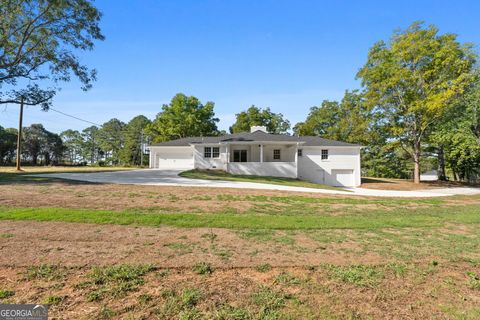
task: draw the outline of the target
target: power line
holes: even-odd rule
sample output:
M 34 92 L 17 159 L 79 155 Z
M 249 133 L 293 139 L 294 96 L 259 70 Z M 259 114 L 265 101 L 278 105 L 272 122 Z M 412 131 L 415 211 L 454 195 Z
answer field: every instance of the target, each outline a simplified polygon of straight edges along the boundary
M 87 123 L 92 124 L 96 126 L 102 127 L 102 125 L 92 122 L 88 120 L 83 119 L 76 116 L 71 115 L 55 109 L 50 107 L 48 110 L 50 110 L 56 112 L 65 116 L 70 117 L 77 120 L 82 121 Z

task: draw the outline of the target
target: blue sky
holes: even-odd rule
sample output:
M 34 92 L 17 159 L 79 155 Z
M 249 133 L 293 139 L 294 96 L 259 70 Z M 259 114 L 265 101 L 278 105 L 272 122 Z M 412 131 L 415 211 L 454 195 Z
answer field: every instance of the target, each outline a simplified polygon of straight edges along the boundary
M 98 80 L 91 91 L 83 92 L 77 82 L 65 84 L 54 100 L 54 108 L 100 124 L 114 117 L 126 122 L 140 113 L 152 119 L 177 92 L 196 96 L 203 102 L 212 101 L 216 104 L 215 111 L 220 120 L 219 129 L 227 129 L 233 123 L 235 114 L 253 104 L 282 113 L 294 124 L 304 119 L 310 108 L 325 99 L 340 99 L 346 89 L 360 88 L 355 78 L 356 71 L 365 63 L 368 50 L 377 40 L 389 38 L 393 30 L 407 27 L 412 21 L 421 20 L 437 25 L 441 32 L 457 32 L 460 41 L 480 44 L 480 1 L 376 1 L 230 0 L 167 0 L 117 1 L 97 0 L 96 4 L 104 15 L 101 24 L 106 40 L 98 44 L 93 52 L 80 53 L 81 61 L 98 70 Z M 24 124 L 43 123 L 48 130 L 59 132 L 69 128 L 82 129 L 89 125 L 53 112 L 41 112 L 35 107 L 27 107 Z M 0 110 L 0 126 L 17 127 L 18 107 L 10 105 Z

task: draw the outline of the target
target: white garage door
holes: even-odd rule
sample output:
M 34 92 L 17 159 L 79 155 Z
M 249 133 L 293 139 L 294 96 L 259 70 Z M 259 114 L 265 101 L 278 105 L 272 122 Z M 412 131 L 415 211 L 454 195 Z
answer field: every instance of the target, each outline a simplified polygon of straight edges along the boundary
M 350 187 L 355 185 L 354 183 L 354 179 L 353 168 L 352 170 L 348 169 L 335 169 L 337 170 L 332 170 L 332 174 L 334 181 L 335 186 L 346 186 Z
M 193 156 L 191 148 L 181 150 L 165 151 L 161 150 L 156 153 L 157 159 L 157 168 L 162 169 L 193 169 Z

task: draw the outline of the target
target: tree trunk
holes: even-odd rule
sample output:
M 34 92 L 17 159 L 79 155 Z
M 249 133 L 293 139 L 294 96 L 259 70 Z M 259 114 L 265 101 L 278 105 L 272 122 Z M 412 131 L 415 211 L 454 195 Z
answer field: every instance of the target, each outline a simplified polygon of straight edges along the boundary
M 443 145 L 440 145 L 438 149 L 438 179 L 441 181 L 446 181 L 445 164 L 444 149 Z
M 456 168 L 452 168 L 452 170 L 454 181 L 458 181 L 458 178 L 457 173 L 455 169 Z
M 417 140 L 414 144 L 414 151 L 413 155 L 414 165 L 414 182 L 415 184 L 419 184 L 420 182 L 420 157 L 421 149 L 420 144 Z

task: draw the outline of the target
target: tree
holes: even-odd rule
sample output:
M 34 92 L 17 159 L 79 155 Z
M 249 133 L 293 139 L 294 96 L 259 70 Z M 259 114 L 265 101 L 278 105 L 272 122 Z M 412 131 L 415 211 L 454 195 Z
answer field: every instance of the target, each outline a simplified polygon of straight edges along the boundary
M 48 165 L 52 163 L 57 163 L 61 160 L 61 156 L 63 152 L 63 145 L 60 136 L 47 130 L 40 124 L 33 124 L 29 127 L 24 128 L 24 137 L 23 135 L 24 143 L 24 158 L 29 158 L 33 165 L 37 165 L 39 158 L 43 159 L 44 164 Z
M 31 159 L 32 164 L 36 165 L 39 157 L 42 151 L 42 145 L 46 145 L 46 134 L 43 125 L 39 124 L 32 124 L 31 126 L 23 129 L 23 140 L 24 138 L 23 145 L 24 147 L 22 153 L 24 154 L 24 158 L 28 158 Z
M 96 70 L 90 70 L 81 63 L 73 51 L 78 50 L 93 50 L 95 40 L 104 40 L 98 25 L 102 14 L 87 0 L 30 0 L 22 1 L 0 0 L 1 31 L 0 36 L 0 103 L 20 103 L 20 97 L 24 97 L 26 105 L 35 105 L 40 104 L 44 110 L 48 109 L 51 103 L 51 99 L 57 90 L 56 86 L 61 82 L 70 81 L 72 74 L 79 79 L 84 90 L 89 89 L 96 78 Z M 40 84 L 48 81 L 52 87 L 42 89 Z
M 437 146 L 440 165 L 447 167 L 452 171 L 455 180 L 474 181 L 480 176 L 480 73 L 477 72 L 476 81 L 461 98 L 456 101 L 450 111 L 444 115 L 440 124 L 436 126 L 431 137 L 431 143 Z
M 98 139 L 99 129 L 95 126 L 90 126 L 83 130 L 81 135 L 83 140 L 82 144 L 81 153 L 82 158 L 87 159 L 91 164 L 95 164 L 103 155 L 103 151 L 100 149 Z
M 62 161 L 65 148 L 63 145 L 63 141 L 59 135 L 48 131 L 46 131 L 46 142 L 42 149 L 44 164 L 47 165 L 53 164 L 56 165 Z
M 123 163 L 133 165 L 142 165 L 145 164 L 141 162 L 142 154 L 142 144 L 147 143 L 147 137 L 144 132 L 145 128 L 152 122 L 149 119 L 142 115 L 139 115 L 129 121 L 124 130 L 125 141 L 123 149 L 120 152 L 120 157 Z
M 124 146 L 124 133 L 125 123 L 115 118 L 113 118 L 107 122 L 102 125 L 98 132 L 97 138 L 100 148 L 106 153 L 107 161 L 113 164 L 118 164 L 120 160 L 119 152 Z
M 82 148 L 83 140 L 82 136 L 80 132 L 76 130 L 69 129 L 60 133 L 60 136 L 63 142 L 65 149 L 65 153 L 68 160 L 71 164 L 77 163 L 82 153 Z
M 321 136 L 325 138 L 336 139 L 330 131 L 338 123 L 339 111 L 340 107 L 339 102 L 333 101 L 323 100 L 320 107 L 315 106 L 311 108 L 309 113 L 305 121 L 298 123 L 294 126 L 294 134 L 302 136 Z
M 396 32 L 391 39 L 388 44 L 382 41 L 378 42 L 370 49 L 367 62 L 360 70 L 357 75 L 365 89 L 365 96 L 367 105 L 379 112 L 388 123 L 386 127 L 392 139 L 398 141 L 401 147 L 411 156 L 414 166 L 414 183 L 420 183 L 420 163 L 422 144 L 428 137 L 432 129 L 447 110 L 454 99 L 458 97 L 473 80 L 472 70 L 475 60 L 475 56 L 471 50 L 471 45 L 458 43 L 454 34 L 439 34 L 438 29 L 434 26 L 423 27 L 422 23 L 415 22 L 403 32 Z
M 285 134 L 290 128 L 290 124 L 288 120 L 284 119 L 282 113 L 274 113 L 269 109 L 271 108 L 261 109 L 253 105 L 245 111 L 236 114 L 236 121 L 229 129 L 230 133 L 249 132 L 252 126 L 265 126 L 268 132 L 274 134 Z
M 13 158 L 15 153 L 16 143 L 16 136 L 17 134 L 16 129 L 9 128 L 5 129 L 0 126 L 0 164 L 6 164 L 11 162 Z
M 220 120 L 214 117 L 214 102 L 208 102 L 204 105 L 195 97 L 186 95 L 178 92 L 172 99 L 170 103 L 162 105 L 162 111 L 157 115 L 155 120 L 147 127 L 147 132 L 152 136 L 153 142 L 159 142 L 174 139 L 183 138 L 191 136 L 206 136 L 219 134 L 216 123 Z

